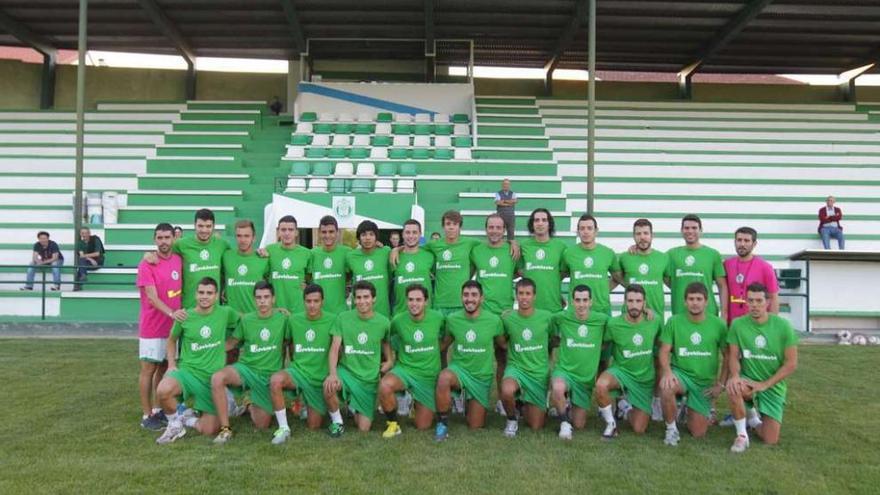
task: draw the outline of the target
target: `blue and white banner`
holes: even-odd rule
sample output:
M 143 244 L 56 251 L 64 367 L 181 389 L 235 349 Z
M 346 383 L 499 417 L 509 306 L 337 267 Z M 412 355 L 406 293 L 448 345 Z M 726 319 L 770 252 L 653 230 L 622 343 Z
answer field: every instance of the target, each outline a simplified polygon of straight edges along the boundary
M 474 92 L 472 84 L 400 83 L 319 83 L 301 82 L 298 86 L 298 94 L 296 102 L 297 115 L 303 112 L 317 112 L 348 113 L 354 115 L 364 112 L 374 114 L 380 112 L 405 113 L 413 114 L 424 113 L 466 114 L 472 118 Z

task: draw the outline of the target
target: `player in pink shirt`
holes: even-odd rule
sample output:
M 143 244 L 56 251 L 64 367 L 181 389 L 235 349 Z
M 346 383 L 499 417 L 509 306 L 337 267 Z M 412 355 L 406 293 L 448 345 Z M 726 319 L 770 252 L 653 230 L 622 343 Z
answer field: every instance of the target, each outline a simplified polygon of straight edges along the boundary
M 725 260 L 724 265 L 729 295 L 727 316 L 729 325 L 733 320 L 743 315 L 747 315 L 749 311 L 746 299 L 746 288 L 753 283 L 759 283 L 767 287 L 768 297 L 768 311 L 774 314 L 779 314 L 779 301 L 778 296 L 779 288 L 777 278 L 773 267 L 766 261 L 753 253 L 757 243 L 757 232 L 751 227 L 741 227 L 735 231 L 735 248 L 738 255 Z
M 181 309 L 182 263 L 180 256 L 172 252 L 174 237 L 173 227 L 165 222 L 156 226 L 154 233 L 154 241 L 157 249 L 158 261 L 155 265 L 141 260 L 138 269 L 136 285 L 139 289 L 141 306 L 139 320 L 139 356 L 140 362 L 139 389 L 143 415 L 141 423 L 142 427 L 153 430 L 160 430 L 164 425 L 164 415 L 158 407 L 153 407 L 156 394 L 156 387 L 166 371 L 166 341 L 175 320 L 181 321 L 186 319 L 186 312 Z

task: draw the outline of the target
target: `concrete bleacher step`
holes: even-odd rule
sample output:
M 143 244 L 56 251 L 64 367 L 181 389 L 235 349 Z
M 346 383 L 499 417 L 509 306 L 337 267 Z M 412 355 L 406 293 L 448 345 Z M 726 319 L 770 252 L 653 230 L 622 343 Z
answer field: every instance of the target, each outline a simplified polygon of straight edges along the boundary
M 159 156 L 231 156 L 233 153 L 242 151 L 244 147 L 242 143 L 226 144 L 179 143 L 161 144 L 156 146 L 156 154 Z
M 210 204 L 201 205 L 173 206 L 126 206 L 119 209 L 118 224 L 145 224 L 167 222 L 176 225 L 190 226 L 194 221 L 194 212 L 205 207 L 211 208 L 215 215 L 215 221 L 219 224 L 227 224 L 234 223 L 235 217 L 235 208 L 231 206 L 217 206 Z
M 109 291 L 86 290 L 81 292 L 65 292 L 61 294 L 60 303 L 60 313 L 65 320 L 84 322 L 136 322 L 139 312 L 139 297 L 137 291 Z
M 35 175 L 15 174 L 0 174 L 0 193 L 19 191 L 72 191 L 75 183 L 74 174 Z M 123 191 L 136 188 L 137 180 L 135 174 L 91 174 L 83 177 L 83 190 L 108 191 Z
M 203 121 L 196 121 L 191 120 L 187 121 L 177 121 L 172 123 L 174 132 L 249 132 L 255 129 L 256 121 L 252 120 L 226 121 L 207 120 Z
M 152 240 L 154 229 L 157 223 L 146 223 L 140 224 L 124 223 L 112 225 L 105 225 L 104 237 L 104 241 L 107 246 L 111 246 L 135 244 L 147 244 Z M 216 231 L 222 234 L 227 227 L 223 224 L 218 223 L 214 226 Z M 145 249 L 151 249 L 147 245 Z
M 0 156 L 9 157 L 75 157 L 75 145 L 68 144 L 22 145 L 18 143 L 14 144 L 0 144 Z M 112 145 L 102 144 L 104 145 L 89 145 L 84 147 L 84 154 L 85 158 L 96 157 L 150 157 L 156 155 L 156 148 L 152 146 Z
M 114 121 L 105 123 L 99 122 L 87 122 L 84 128 L 87 136 L 91 133 L 102 131 L 111 131 L 115 133 L 130 132 L 161 133 L 172 131 L 172 124 L 161 122 L 118 122 Z M 36 121 L 32 122 L 8 121 L 0 120 L 0 131 L 5 131 L 72 132 L 76 132 L 76 122 L 60 122 L 56 121 L 40 122 Z
M 37 131 L 32 130 L 27 132 L 9 131 L 0 131 L 0 144 L 32 144 L 36 146 L 59 144 L 76 144 L 76 136 L 75 132 Z M 119 144 L 143 146 L 163 143 L 163 134 L 152 132 L 102 132 L 86 132 L 83 137 L 86 144 Z
M 250 184 L 250 177 L 246 174 L 143 174 L 137 177 L 137 188 L 142 189 L 155 189 L 200 190 L 240 190 Z
M 137 189 L 128 192 L 128 206 L 173 206 L 183 204 L 199 204 L 209 206 L 235 206 L 242 198 L 242 190 L 187 190 Z
M 247 131 L 176 131 L 165 134 L 164 139 L 164 143 L 169 144 L 244 144 L 250 141 L 250 133 Z
M 666 194 L 712 194 L 764 196 L 779 196 L 800 194 L 820 196 L 827 195 L 831 192 L 840 197 L 880 197 L 880 181 L 831 181 L 794 179 L 786 181 L 772 180 L 719 178 L 715 179 L 700 179 L 694 178 L 678 179 L 643 177 L 605 177 L 596 177 L 595 186 L 595 194 L 621 194 L 644 192 L 662 191 Z M 572 177 L 571 180 L 563 180 L 561 193 L 587 193 L 587 183 L 578 177 Z
M 152 174 L 187 173 L 210 174 L 218 174 L 241 173 L 242 169 L 241 158 L 229 156 L 201 157 L 166 157 L 155 157 L 146 161 L 146 165 L 145 172 Z
M 597 177 L 609 177 L 618 176 L 648 178 L 681 178 L 683 174 L 692 179 L 718 179 L 726 177 L 733 179 L 741 179 L 745 173 L 750 179 L 786 181 L 792 179 L 795 173 L 799 179 L 808 179 L 826 181 L 833 185 L 835 181 L 872 181 L 880 176 L 880 165 L 832 166 L 818 165 L 792 166 L 785 164 L 730 164 L 718 163 L 696 164 L 677 164 L 673 163 L 655 164 L 646 164 L 635 162 L 605 163 L 600 162 L 595 165 L 594 170 Z M 585 162 L 575 164 L 566 162 L 558 166 L 559 175 L 567 177 L 586 177 L 587 169 Z
M 75 158 L 59 157 L 52 157 L 40 158 L 23 156 L 17 157 L 0 157 L 0 173 L 33 173 L 38 174 L 61 173 L 74 173 L 76 165 Z M 83 169 L 85 174 L 135 174 L 144 172 L 146 168 L 146 159 L 139 157 L 91 157 L 83 160 Z
M 806 196 L 767 196 L 744 194 L 740 195 L 732 194 L 655 194 L 648 192 L 641 194 L 633 191 L 623 194 L 597 194 L 595 201 L 597 211 L 614 212 L 645 212 L 644 216 L 650 216 L 657 212 L 673 211 L 678 212 L 697 212 L 701 214 L 721 214 L 733 211 L 740 214 L 755 215 L 766 214 L 770 212 L 777 214 L 814 214 L 824 202 L 826 195 Z M 879 210 L 880 200 L 875 196 L 861 198 L 846 197 L 847 215 L 875 215 Z
M 222 121 L 234 121 L 251 120 L 258 121 L 260 117 L 260 112 L 255 110 L 192 110 L 188 109 L 185 113 L 181 113 L 179 117 L 181 121 L 203 121 L 207 120 Z

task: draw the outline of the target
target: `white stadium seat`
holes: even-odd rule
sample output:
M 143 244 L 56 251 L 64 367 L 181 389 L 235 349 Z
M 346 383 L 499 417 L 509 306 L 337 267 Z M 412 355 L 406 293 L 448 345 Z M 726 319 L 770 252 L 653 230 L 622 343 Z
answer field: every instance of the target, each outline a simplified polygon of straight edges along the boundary
M 326 179 L 321 178 L 309 179 L 308 190 L 307 192 L 326 192 L 328 183 Z
M 357 121 L 363 123 L 367 123 L 371 122 L 375 120 L 375 115 L 373 114 L 363 112 L 358 114 Z
M 340 113 L 338 119 L 339 122 L 353 122 L 354 120 L 352 114 L 348 113 Z
M 313 135 L 312 144 L 314 146 L 326 146 L 330 144 L 330 135 L 326 134 L 317 134 Z
M 379 179 L 375 181 L 374 192 L 386 193 L 390 193 L 394 192 L 394 185 L 392 179 Z
M 409 135 L 395 135 L 393 138 L 393 147 L 406 147 L 410 146 L 410 139 Z
M 372 147 L 370 153 L 370 159 L 388 159 L 388 147 Z
M 408 123 L 412 122 L 412 115 L 407 113 L 396 113 L 394 116 L 394 121 L 398 123 Z
M 455 124 L 454 127 L 454 131 L 453 131 L 455 135 L 469 135 L 470 133 L 469 125 L 467 124 Z
M 387 135 L 391 134 L 392 129 L 390 123 L 376 123 L 375 135 Z
M 334 176 L 352 176 L 354 172 L 354 165 L 350 162 L 337 162 L 335 169 Z
M 414 190 L 414 181 L 410 179 L 401 179 L 397 181 L 397 192 L 404 193 L 412 193 Z
M 293 158 L 301 158 L 305 156 L 305 151 L 304 147 L 298 146 L 288 146 L 286 157 Z
M 305 179 L 299 178 L 289 178 L 287 184 L 287 190 L 294 192 L 301 192 L 305 191 L 306 185 Z
M 334 134 L 332 141 L 332 145 L 338 147 L 347 147 L 351 145 L 351 136 L 347 134 Z
M 354 146 L 361 147 L 365 147 L 370 145 L 370 136 L 365 134 L 358 134 L 353 136 L 352 145 Z
M 336 116 L 334 113 L 330 112 L 323 112 L 319 114 L 318 118 L 320 122 L 333 122 L 336 120 Z
M 448 114 L 442 113 L 438 113 L 434 115 L 433 121 L 436 123 L 448 123 L 450 122 L 450 118 Z
M 434 137 L 434 148 L 451 148 L 451 140 L 450 136 L 438 135 Z
M 358 165 L 356 175 L 359 176 L 375 176 L 375 165 L 370 162 L 364 162 L 359 164 Z
M 413 147 L 430 147 L 430 136 L 424 135 L 416 135 L 413 139 Z
M 313 124 L 310 122 L 301 122 L 296 125 L 295 133 L 300 134 L 309 134 L 313 132 Z
M 420 123 L 430 123 L 431 121 L 431 115 L 427 113 L 419 113 L 415 115 L 415 122 Z
M 454 153 L 454 160 L 472 160 L 471 152 L 471 148 L 455 148 Z

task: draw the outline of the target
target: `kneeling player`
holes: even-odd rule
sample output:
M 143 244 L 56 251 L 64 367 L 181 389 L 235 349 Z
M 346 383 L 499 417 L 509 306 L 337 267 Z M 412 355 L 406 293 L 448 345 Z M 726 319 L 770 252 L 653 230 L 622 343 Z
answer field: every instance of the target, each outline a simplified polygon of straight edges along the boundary
M 229 347 L 241 346 L 241 351 L 237 362 L 222 369 L 212 376 L 211 385 L 214 404 L 217 410 L 221 429 L 214 442 L 219 444 L 226 443 L 232 436 L 229 420 L 226 387 L 239 387 L 244 391 L 249 391 L 253 407 L 249 407 L 253 423 L 259 430 L 270 427 L 273 409 L 269 393 L 269 378 L 282 367 L 284 356 L 283 350 L 287 324 L 287 317 L 275 308 L 275 293 L 272 285 L 265 281 L 260 281 L 255 284 L 253 291 L 257 312 L 245 314 L 231 336 Z
M 797 346 L 799 338 L 787 320 L 768 311 L 767 288 L 761 283 L 752 283 L 747 288 L 747 302 L 749 306 L 749 315 L 740 317 L 733 321 L 727 336 L 728 347 L 728 362 L 730 377 L 727 383 L 727 390 L 738 436 L 730 450 L 736 453 L 744 452 L 749 447 L 749 439 L 746 428 L 745 402 L 754 402 L 763 422 L 755 429 L 760 437 L 766 444 L 777 444 L 779 439 L 787 391 L 786 378 L 796 370 L 798 357 Z
M 344 430 L 338 395 L 341 391 L 343 399 L 354 413 L 357 426 L 360 431 L 368 431 L 372 424 L 376 408 L 376 398 L 380 372 L 387 372 L 393 363 L 389 341 L 390 321 L 373 310 L 376 300 L 376 288 L 369 281 L 358 281 L 353 288 L 355 309 L 339 314 L 331 330 L 332 342 L 328 357 L 329 373 L 324 383 L 324 397 L 331 421 L 329 432 L 332 437 L 342 436 Z M 345 350 L 340 361 L 339 355 L 341 348 Z M 382 353 L 386 359 L 381 361 Z
M 625 289 L 625 314 L 609 319 L 607 326 L 606 341 L 610 341 L 613 347 L 613 365 L 601 374 L 596 383 L 595 391 L 600 413 L 607 423 L 602 435 L 604 439 L 609 440 L 617 436 L 617 426 L 613 415 L 611 393 L 612 389 L 625 391 L 633 408 L 629 415 L 629 420 L 634 431 L 639 434 L 646 432 L 650 418 L 655 376 L 653 350 L 654 342 L 660 331 L 659 319 L 647 320 L 644 313 L 645 305 L 645 292 L 643 287 L 637 284 L 631 284 Z
M 408 311 L 397 316 L 391 321 L 391 336 L 396 346 L 397 363 L 381 380 L 379 390 L 379 402 L 387 420 L 387 426 L 383 438 L 390 438 L 402 433 L 397 420 L 397 407 L 395 394 L 406 390 L 410 392 L 416 402 L 414 423 L 417 429 L 424 430 L 431 426 L 435 409 L 435 389 L 441 366 L 440 361 L 441 350 L 440 341 L 444 325 L 444 318 L 439 312 L 427 309 L 428 291 L 424 285 L 412 284 L 406 288 L 407 306 Z
M 324 300 L 322 287 L 312 283 L 303 290 L 306 312 L 293 315 L 289 318 L 287 334 L 291 344 L 291 362 L 288 368 L 275 373 L 270 380 L 270 386 L 272 405 L 279 426 L 274 434 L 272 443 L 277 445 L 286 442 L 291 433 L 286 412 L 284 390 L 295 391 L 302 399 L 308 409 L 307 427 L 312 430 L 319 429 L 326 411 L 322 385 L 328 374 L 328 362 L 327 358 L 331 337 L 330 332 L 336 318 L 335 314 L 323 312 Z
M 711 401 L 719 395 L 726 380 L 726 366 L 721 366 L 722 370 L 719 377 L 719 365 L 723 364 L 727 330 L 724 321 L 714 315 L 706 313 L 709 294 L 703 282 L 693 282 L 686 287 L 684 298 L 687 313 L 672 316 L 667 322 L 661 334 L 659 358 L 661 376 L 660 384 L 663 413 L 666 424 L 665 444 L 673 446 L 678 444 L 680 436 L 676 423 L 677 410 L 676 401 L 677 396 L 686 396 L 688 412 L 687 421 L 688 429 L 693 437 L 703 437 L 710 423 Z
M 185 427 L 191 427 L 206 435 L 216 434 L 220 427 L 217 411 L 212 400 L 211 375 L 223 368 L 226 358 L 227 331 L 235 327 L 238 320 L 238 313 L 229 307 L 216 305 L 218 293 L 217 282 L 208 276 L 199 281 L 196 290 L 196 307 L 187 310 L 186 321 L 175 323 L 166 346 L 168 370 L 157 388 L 158 399 L 168 420 L 168 426 L 156 442 L 160 444 L 170 443 L 185 435 Z M 202 412 L 201 418 L 189 417 L 185 419 L 177 413 L 177 399 L 180 395 L 185 400 L 194 399 L 194 409 Z M 180 350 L 179 361 L 177 357 L 178 341 Z
M 554 315 L 552 329 L 553 337 L 551 346 L 558 346 L 555 367 L 551 376 L 551 401 L 559 412 L 561 421 L 559 435 L 560 439 L 571 440 L 573 428 L 583 429 L 586 423 L 595 381 L 603 351 L 603 345 L 608 316 L 592 309 L 592 290 L 586 285 L 580 284 L 572 290 L 572 307 Z M 570 396 L 571 408 L 567 407 L 566 395 Z

